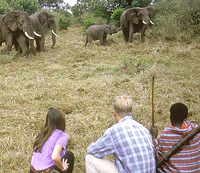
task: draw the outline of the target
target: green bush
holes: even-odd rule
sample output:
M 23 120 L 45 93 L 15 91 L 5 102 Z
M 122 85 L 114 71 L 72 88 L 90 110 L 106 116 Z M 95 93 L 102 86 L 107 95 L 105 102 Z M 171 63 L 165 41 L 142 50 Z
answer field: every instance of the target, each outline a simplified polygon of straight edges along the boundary
M 82 33 L 84 33 L 89 26 L 97 24 L 93 18 L 90 18 L 85 20 L 84 19 L 82 29 Z
M 142 7 L 149 6 L 152 1 L 153 0 L 136 0 L 132 1 L 132 6 L 137 7 Z
M 0 14 L 3 14 L 7 12 L 7 11 L 11 11 L 12 9 L 9 4 L 5 1 L 0 1 Z
M 13 10 L 25 11 L 29 13 L 29 15 L 33 14 L 37 12 L 42 8 L 36 0 L 11 0 L 10 6 L 11 6 Z
M 159 0 L 155 5 L 156 11 L 157 11 L 156 15 L 154 19 L 154 23 L 156 24 L 154 28 L 154 33 L 168 40 L 172 40 L 176 39 L 185 41 L 194 38 L 194 36 L 199 34 L 200 32 L 200 1 L 198 0 L 189 1 L 187 0 Z
M 122 13 L 124 10 L 125 9 L 119 8 L 118 8 L 114 10 L 111 16 L 111 19 L 115 26 L 118 27 L 120 26 L 120 17 Z
M 58 25 L 60 29 L 62 29 L 67 30 L 70 25 L 70 19 L 69 18 L 65 18 L 61 16 L 60 17 L 58 21 Z
M 78 21 L 82 28 L 81 32 L 84 33 L 85 33 L 86 29 L 90 26 L 93 25 L 97 25 L 106 24 L 107 22 L 107 20 L 101 17 L 96 17 L 95 18 L 94 13 L 85 12 L 85 13 L 78 18 Z

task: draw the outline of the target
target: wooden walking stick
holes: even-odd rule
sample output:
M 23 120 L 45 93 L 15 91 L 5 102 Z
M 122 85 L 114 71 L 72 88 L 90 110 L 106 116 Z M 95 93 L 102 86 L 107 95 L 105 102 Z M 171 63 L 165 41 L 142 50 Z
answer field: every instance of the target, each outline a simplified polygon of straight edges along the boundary
M 152 81 L 152 126 L 154 129 L 154 85 L 155 77 L 153 74 Z

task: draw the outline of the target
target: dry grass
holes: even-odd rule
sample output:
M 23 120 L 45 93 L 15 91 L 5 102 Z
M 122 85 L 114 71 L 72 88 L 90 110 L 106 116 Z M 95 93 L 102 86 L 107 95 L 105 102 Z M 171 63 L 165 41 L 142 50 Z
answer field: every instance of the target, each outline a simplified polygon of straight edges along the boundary
M 139 36 L 135 35 L 135 39 L 133 44 L 124 44 L 121 32 L 112 36 L 108 36 L 108 42 L 106 46 L 99 46 L 99 41 L 93 42 L 91 46 L 83 48 L 84 42 L 83 37 L 80 33 L 80 28 L 73 27 L 66 31 L 62 31 L 58 32 L 60 36 L 54 49 L 50 49 L 51 45 L 51 38 L 49 34 L 46 39 L 46 53 L 40 53 L 30 59 L 25 58 L 18 55 L 12 60 L 7 60 L 0 58 L 0 134 L 0 172 L 28 172 L 34 139 L 43 125 L 48 108 L 54 106 L 60 107 L 66 115 L 67 120 L 66 124 L 67 126 L 66 131 L 69 135 L 70 139 L 68 149 L 74 152 L 76 159 L 74 173 L 81 173 L 85 172 L 85 161 L 86 149 L 88 145 L 102 135 L 105 130 L 115 123 L 112 113 L 112 106 L 111 102 L 116 95 L 127 94 L 131 95 L 134 100 L 133 117 L 148 128 L 151 123 L 151 95 L 152 75 L 155 74 L 155 121 L 160 131 L 169 123 L 169 108 L 171 104 L 178 101 L 185 103 L 188 107 L 191 115 L 190 120 L 199 123 L 200 95 L 200 61 L 199 57 L 200 51 L 200 45 L 192 41 L 189 45 L 178 42 L 165 42 L 158 38 L 147 37 L 145 43 L 140 43 Z M 5 53 L 5 47 L 3 45 L 1 53 Z

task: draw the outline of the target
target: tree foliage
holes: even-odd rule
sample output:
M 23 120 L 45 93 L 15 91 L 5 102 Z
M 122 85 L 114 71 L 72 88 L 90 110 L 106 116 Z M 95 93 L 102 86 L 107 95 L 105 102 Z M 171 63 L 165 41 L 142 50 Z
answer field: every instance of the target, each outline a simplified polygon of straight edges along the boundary
M 123 8 L 118 8 L 114 10 L 111 16 L 111 19 L 116 27 L 119 27 L 120 25 L 120 17 L 122 13 L 124 10 Z
M 65 7 L 65 4 L 63 0 L 38 0 L 39 4 L 43 7 L 44 7 L 55 10 L 55 9 L 59 9 Z
M 37 0 L 11 0 L 10 5 L 13 10 L 16 10 L 25 11 L 29 13 L 29 15 L 33 14 L 41 9 L 41 6 L 35 1 Z
M 137 7 L 144 7 L 150 5 L 150 3 L 153 1 L 151 0 L 135 0 L 132 2 L 132 6 Z
M 7 11 L 11 11 L 12 9 L 9 4 L 5 1 L 0 1 L 0 14 L 3 14 L 7 12 Z
M 190 0 L 192 1 L 184 0 L 159 0 L 155 5 L 156 11 L 157 11 L 155 19 L 156 29 L 156 33 L 163 36 L 165 38 L 169 40 L 179 39 L 182 40 L 187 40 L 192 38 L 196 35 L 200 35 L 200 1 L 198 0 Z
M 148 6 L 151 2 L 151 0 L 78 0 L 77 4 L 73 6 L 71 10 L 75 16 L 79 16 L 83 14 L 84 12 L 88 11 L 92 13 L 97 17 L 101 17 L 107 19 L 108 23 L 111 19 L 111 15 L 115 9 L 120 8 L 124 9 L 129 8 L 135 6 L 140 6 L 138 7 L 144 6 Z

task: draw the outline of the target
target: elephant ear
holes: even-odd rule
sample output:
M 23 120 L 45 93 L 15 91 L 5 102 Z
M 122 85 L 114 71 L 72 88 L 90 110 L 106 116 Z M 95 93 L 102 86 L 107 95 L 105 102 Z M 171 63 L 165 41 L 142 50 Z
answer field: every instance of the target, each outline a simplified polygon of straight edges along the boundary
M 110 26 L 107 26 L 107 24 L 104 28 L 104 32 L 105 32 L 110 35 L 112 35 Z
M 49 27 L 48 26 L 48 18 L 46 12 L 47 11 L 42 11 L 41 13 L 40 11 L 39 17 L 39 21 L 44 27 L 45 28 Z
M 155 13 L 155 9 L 153 7 L 149 6 L 147 6 L 146 9 L 148 10 L 149 14 L 149 18 L 152 19 L 154 17 Z
M 4 14 L 2 19 L 5 25 L 13 31 L 13 32 L 17 30 L 18 27 L 17 22 L 18 15 L 17 11 L 11 11 L 7 12 Z
M 133 22 L 135 24 L 139 24 L 139 20 L 137 14 L 137 13 L 139 10 L 139 8 L 129 8 L 128 10 L 127 8 L 125 15 L 126 19 L 128 19 L 128 20 Z
M 50 14 L 51 13 L 47 13 L 48 22 L 50 23 L 54 23 L 55 21 L 55 19 L 54 15 Z

